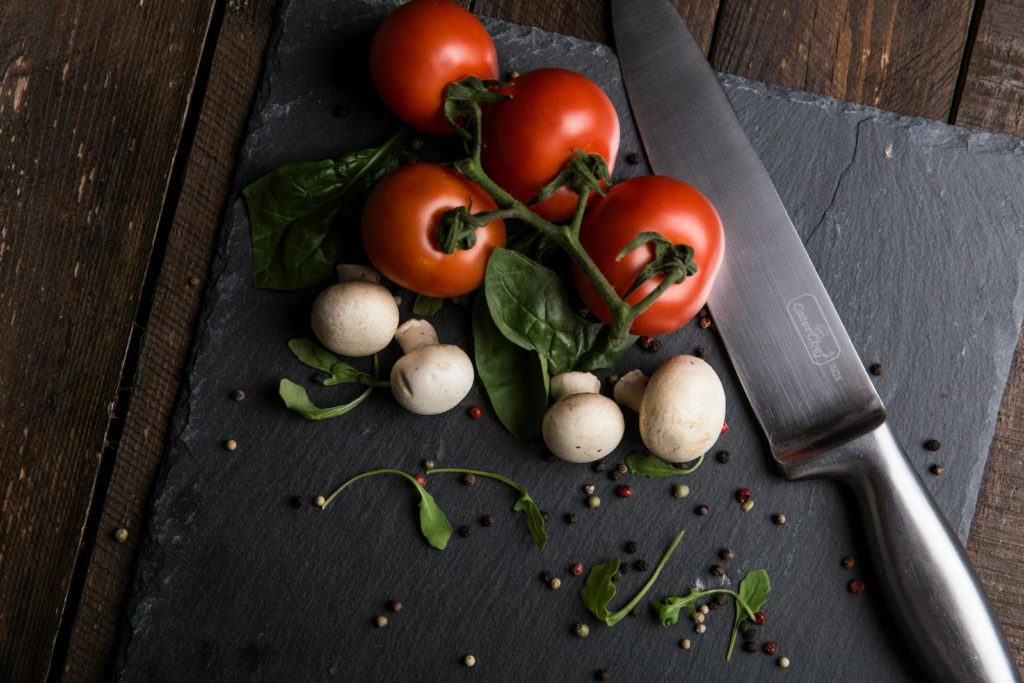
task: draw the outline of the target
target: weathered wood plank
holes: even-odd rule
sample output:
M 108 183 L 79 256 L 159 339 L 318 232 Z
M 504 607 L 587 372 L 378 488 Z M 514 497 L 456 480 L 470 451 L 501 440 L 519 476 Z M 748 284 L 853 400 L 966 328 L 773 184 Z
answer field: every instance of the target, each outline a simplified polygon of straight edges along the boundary
M 750 2 L 723 2 L 712 61 L 717 69 L 780 85 L 858 102 L 911 115 L 946 119 L 953 96 L 973 5 L 970 0 L 938 0 L 930 3 L 913 0 L 751 0 Z
M 214 1 L 91 3 L 55 0 L 42 3 L 0 2 L 0 278 L 0 442 L 0 681 L 40 680 L 46 676 L 95 483 L 104 436 L 181 129 Z
M 955 123 L 1024 137 L 1024 0 L 986 0 L 966 73 L 966 79 Z
M 132 582 L 134 563 L 154 483 L 164 454 L 169 421 L 179 390 L 179 382 L 188 359 L 193 327 L 200 308 L 206 275 L 213 255 L 248 114 L 261 75 L 264 50 L 272 28 L 275 0 L 228 3 L 218 36 L 205 93 L 166 250 L 159 277 L 142 347 L 132 396 L 99 525 L 63 671 L 64 681 L 95 681 L 108 680 L 125 603 Z M 128 540 L 120 544 L 113 536 L 118 528 L 128 529 Z
M 481 14 L 571 35 L 594 41 L 609 43 L 612 39 L 610 21 L 606 0 L 568 0 L 560 2 L 551 2 L 543 0 L 473 0 L 472 9 Z M 692 33 L 706 52 L 710 45 L 720 0 L 673 0 L 673 4 L 679 9 Z

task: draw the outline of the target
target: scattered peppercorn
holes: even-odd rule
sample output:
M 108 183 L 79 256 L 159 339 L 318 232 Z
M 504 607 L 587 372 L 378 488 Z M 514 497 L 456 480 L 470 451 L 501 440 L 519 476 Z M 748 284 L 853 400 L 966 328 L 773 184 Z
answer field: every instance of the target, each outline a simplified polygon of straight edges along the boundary
M 428 471 L 432 470 L 436 468 L 436 462 L 431 459 L 427 459 L 422 462 L 423 469 Z
M 757 636 L 757 630 L 750 624 L 744 621 L 740 629 L 741 637 L 745 640 L 755 640 Z
M 641 572 L 646 572 L 650 569 L 648 563 L 644 560 L 639 560 L 634 563 L 634 570 Z
M 869 370 L 872 375 L 877 376 L 883 376 L 883 367 L 880 363 L 875 363 L 871 364 Z
M 736 491 L 736 496 L 737 500 L 741 503 L 746 503 L 751 497 L 753 491 L 749 488 L 742 488 Z
M 937 451 L 941 449 L 941 444 L 938 440 L 934 439 L 930 439 L 924 442 L 924 449 L 931 451 Z
M 229 451 L 233 451 L 237 449 L 238 445 L 237 441 L 233 439 L 229 439 L 224 443 L 224 447 Z
M 118 542 L 123 543 L 127 541 L 129 537 L 129 533 L 127 529 L 123 527 L 117 529 L 114 533 L 114 537 Z
M 550 588 L 553 590 L 558 590 L 561 586 L 561 580 L 557 577 L 553 577 L 548 583 Z
M 786 516 L 782 513 L 776 513 L 772 515 L 772 522 L 776 525 L 783 525 L 787 522 Z
M 471 473 L 465 473 L 462 478 L 462 483 L 467 486 L 473 486 L 476 482 L 476 476 Z
M 712 322 L 710 318 L 706 317 L 701 317 L 699 320 L 699 326 L 703 329 L 708 329 L 712 326 Z
M 627 465 L 623 463 L 621 463 L 616 466 L 615 471 L 619 473 L 620 475 L 624 475 L 629 473 L 629 469 Z
M 327 374 L 320 372 L 311 374 L 311 381 L 316 384 L 322 385 L 330 378 Z
M 474 405 L 468 410 L 468 414 L 470 418 L 474 420 L 478 420 L 482 418 L 483 414 L 483 410 L 480 406 Z
M 609 479 L 613 481 L 617 481 L 621 478 L 622 474 L 616 470 L 612 470 L 608 475 Z
M 627 162 L 633 165 L 638 165 L 641 160 L 640 154 L 635 151 L 629 153 L 626 157 Z
M 759 611 L 754 614 L 754 622 L 758 625 L 764 625 L 767 620 L 767 615 L 763 612 Z
M 754 500 L 748 500 L 741 505 L 741 509 L 745 512 L 749 512 L 754 506 Z
M 703 634 L 706 630 L 706 625 L 702 623 L 698 623 L 695 627 L 695 632 L 699 634 Z
M 628 564 L 622 563 L 618 571 L 624 575 L 628 574 L 630 569 Z
M 617 583 L 621 581 L 624 577 L 624 573 L 622 571 L 620 566 L 620 570 L 614 573 L 611 578 L 611 582 Z
M 930 472 L 934 475 L 938 476 L 944 473 L 944 466 L 938 463 L 934 463 L 930 468 Z
M 571 524 L 576 524 L 578 521 L 578 515 L 575 513 L 567 513 L 565 516 L 566 523 Z
M 549 451 L 546 451 L 541 454 L 542 459 L 546 462 L 550 463 L 555 461 L 557 459 L 555 455 Z
M 710 508 L 706 505 L 700 505 L 695 508 L 695 513 L 700 516 L 707 516 L 710 512 Z
M 543 519 L 546 521 L 550 520 L 550 512 L 548 511 L 542 511 L 541 514 Z
M 616 495 L 623 498 L 628 498 L 633 496 L 633 488 L 629 485 L 621 485 L 616 488 Z
M 472 655 L 466 655 L 463 659 L 463 664 L 467 667 L 473 667 L 476 663 L 476 658 Z
M 706 604 L 702 604 L 698 609 L 698 612 L 703 615 L 707 615 L 710 611 L 710 607 Z
M 458 531 L 459 535 L 464 538 L 468 538 L 471 535 L 472 531 L 471 527 L 467 526 L 461 526 Z
M 727 595 L 719 593 L 712 596 L 712 604 L 720 607 L 726 605 L 728 600 Z
M 788 657 L 783 656 L 778 659 L 777 663 L 779 667 L 784 669 L 789 668 L 791 663 Z
M 191 276 L 188 281 L 189 285 L 193 287 L 195 287 L 199 285 L 200 281 L 199 277 L 195 276 Z
M 570 573 L 574 576 L 581 576 L 584 570 L 584 566 L 581 562 L 577 562 L 572 565 L 570 569 Z
M 719 564 L 714 564 L 710 569 L 710 573 L 714 576 L 719 577 L 723 577 L 725 574 L 725 568 Z
M 299 496 L 292 496 L 289 501 L 290 506 L 296 508 L 300 508 L 302 505 L 302 498 Z
M 541 577 L 545 583 L 549 583 L 554 578 L 554 574 L 551 571 L 547 570 L 542 573 Z
M 606 467 L 605 462 L 597 462 L 593 467 L 593 471 L 597 473 L 601 473 L 605 471 Z
M 705 360 L 709 357 L 710 353 L 705 347 L 699 347 L 695 349 L 695 353 L 696 357 L 701 358 L 699 359 Z
M 427 483 L 426 477 L 422 473 L 418 473 L 414 477 L 419 485 L 425 487 Z
M 493 527 L 496 521 L 495 517 L 491 515 L 486 515 L 481 518 L 480 522 L 482 526 L 487 527 Z
M 682 639 L 680 642 L 680 647 L 685 650 L 690 650 L 692 646 L 690 639 Z
M 847 556 L 842 559 L 841 563 L 843 567 L 847 569 L 851 569 L 855 566 L 856 562 L 855 558 L 852 556 Z
M 589 636 L 590 632 L 589 626 L 584 623 L 577 623 L 574 628 L 575 635 L 581 638 L 585 638 Z
M 601 682 L 606 683 L 611 680 L 611 674 L 606 670 L 598 670 L 595 675 L 596 680 Z
M 240 389 L 233 390 L 232 396 L 233 400 L 238 401 L 244 400 L 246 396 L 244 391 Z
M 691 617 L 693 621 L 698 624 L 702 624 L 705 622 L 706 618 L 704 613 L 698 612 Z
M 384 615 L 378 615 L 375 619 L 375 624 L 377 628 L 384 628 L 388 623 L 388 618 Z
M 514 70 L 509 72 L 507 80 L 513 80 L 520 77 L 521 74 L 517 71 Z
M 723 424 L 721 428 L 720 434 L 726 434 L 729 430 L 729 426 L 727 422 L 723 422 Z
M 397 600 L 391 600 L 388 604 L 388 608 L 392 613 L 396 613 L 400 612 L 403 607 L 402 601 Z
M 595 491 L 595 486 L 592 484 L 588 484 L 583 486 L 583 491 L 588 495 L 592 495 Z
M 745 652 L 750 653 L 756 653 L 758 650 L 758 646 L 757 642 L 753 640 L 744 641 L 742 648 Z
M 630 541 L 625 544 L 625 551 L 630 554 L 633 554 L 637 552 L 639 547 L 637 542 L 633 541 Z
M 320 508 L 324 508 L 326 504 L 326 500 L 323 495 L 319 495 L 314 497 L 313 501 L 314 505 Z
M 761 648 L 766 655 L 773 656 L 777 653 L 777 645 L 776 641 L 766 641 Z
M 662 342 L 657 338 L 649 336 L 641 336 L 639 340 L 639 344 L 642 350 L 651 353 L 656 353 L 660 351 L 662 347 Z
M 677 498 L 684 498 L 688 496 L 690 491 L 687 484 L 676 484 L 673 488 L 673 495 Z
M 629 613 L 631 617 L 638 617 L 642 614 L 641 609 L 639 606 L 635 606 Z
M 724 548 L 719 551 L 719 557 L 724 561 L 729 561 L 735 558 L 735 551 L 730 548 Z
M 599 507 L 601 503 L 601 501 L 599 497 L 595 495 L 590 495 L 586 500 L 586 505 L 591 509 Z
M 854 594 L 858 594 L 863 593 L 866 589 L 866 585 L 864 581 L 859 579 L 854 579 L 849 582 L 848 587 L 849 592 Z
M 725 464 L 730 461 L 730 455 L 729 451 L 725 450 L 721 450 L 716 453 L 716 458 L 719 463 Z

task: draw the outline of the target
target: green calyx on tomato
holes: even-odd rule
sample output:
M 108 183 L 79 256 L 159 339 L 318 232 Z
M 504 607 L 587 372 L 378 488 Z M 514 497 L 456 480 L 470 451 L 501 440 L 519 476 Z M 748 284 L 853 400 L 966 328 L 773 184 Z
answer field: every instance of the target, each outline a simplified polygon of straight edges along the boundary
M 445 89 L 449 84 L 473 76 L 486 81 L 497 80 L 498 64 L 495 47 L 485 27 L 466 9 L 448 0 L 412 0 L 391 12 L 376 31 L 370 49 L 370 70 L 375 87 L 382 100 L 393 113 L 413 128 L 429 134 L 448 135 L 455 132 L 445 116 Z
M 440 298 L 459 296 L 477 289 L 483 280 L 489 256 L 495 248 L 505 246 L 505 223 L 499 218 L 490 219 L 473 230 L 473 244 L 447 253 L 437 241 L 438 224 L 445 213 L 456 207 L 477 207 L 485 211 L 495 211 L 497 207 L 491 197 L 475 184 L 448 168 L 434 164 L 420 163 L 401 167 L 381 181 L 367 198 L 362 217 L 362 236 L 365 249 L 375 268 L 391 281 L 418 294 Z

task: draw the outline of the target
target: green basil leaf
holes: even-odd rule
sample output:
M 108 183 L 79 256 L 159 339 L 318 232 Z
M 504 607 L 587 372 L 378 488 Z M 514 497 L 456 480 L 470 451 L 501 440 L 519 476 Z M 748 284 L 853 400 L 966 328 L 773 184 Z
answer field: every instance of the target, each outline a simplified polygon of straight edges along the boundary
M 415 485 L 421 499 L 418 505 L 421 532 L 431 546 L 441 550 L 445 549 L 451 536 L 452 528 L 450 523 L 444 513 L 427 490 L 413 479 Z
M 520 253 L 506 249 L 495 249 L 490 258 L 485 277 L 485 295 L 492 318 L 500 331 L 508 340 L 525 349 L 536 351 L 546 358 L 552 375 L 574 369 L 583 361 L 587 369 L 595 369 L 612 364 L 633 340 L 614 349 L 608 347 L 608 330 L 604 325 L 587 321 L 572 310 L 564 283 L 553 271 L 537 263 Z
M 329 278 L 334 274 L 334 265 L 342 256 L 349 236 L 338 225 L 344 221 L 357 222 L 359 208 L 366 193 L 385 175 L 398 166 L 396 152 L 404 137 L 402 130 L 381 147 L 354 151 L 337 160 L 326 160 L 298 163 L 282 167 L 255 181 L 243 190 L 249 213 L 255 287 L 287 290 L 303 288 Z
M 681 530 L 664 554 L 650 577 L 638 593 L 622 608 L 614 612 L 609 611 L 608 604 L 617 592 L 611 579 L 619 567 L 619 560 L 616 558 L 594 567 L 588 575 L 580 595 L 584 604 L 591 613 L 609 626 L 613 626 L 626 616 L 640 602 L 656 581 L 665 565 L 680 543 L 686 530 Z
M 437 313 L 442 307 L 445 299 L 441 298 L 430 297 L 422 295 L 417 295 L 413 307 L 413 313 L 419 317 L 428 317 Z
M 653 455 L 642 452 L 638 452 L 627 455 L 626 464 L 632 474 L 652 479 L 658 479 L 681 475 L 690 474 L 700 466 L 704 458 L 703 454 L 699 457 L 694 465 L 688 468 L 680 469 L 669 463 Z
M 501 333 L 492 320 L 485 297 L 482 293 L 477 297 L 473 310 L 474 357 L 478 374 L 484 386 L 496 415 L 509 432 L 517 438 L 533 438 L 540 434 L 544 414 L 547 408 L 549 387 L 546 359 L 536 352 L 524 349 L 512 343 Z
M 350 383 L 356 383 L 372 387 L 385 387 L 390 385 L 387 380 L 379 379 L 344 362 L 308 338 L 298 338 L 289 340 L 288 346 L 299 361 L 308 366 L 326 373 L 330 376 L 324 381 L 323 386 L 329 386 Z
M 305 389 L 301 386 L 287 379 L 281 379 L 279 385 L 279 394 L 288 408 L 311 420 L 321 420 L 333 418 L 346 414 L 365 401 L 373 390 L 373 387 L 368 387 L 357 397 L 351 401 L 341 405 L 325 408 L 318 407 L 311 402 Z
M 771 587 L 770 579 L 766 571 L 762 569 L 749 571 L 740 583 L 738 591 L 739 599 L 737 601 L 735 618 L 726 659 L 730 660 L 738 632 L 742 622 L 749 618 L 750 611 L 756 613 L 762 609 L 767 600 Z M 740 604 L 740 600 L 745 604 L 745 608 Z
M 542 513 L 530 496 L 525 491 L 525 489 L 521 489 L 522 496 L 518 499 L 513 508 L 514 511 L 521 511 L 525 513 L 527 528 L 535 544 L 539 549 L 543 550 L 547 542 L 547 534 L 545 529 L 544 520 Z

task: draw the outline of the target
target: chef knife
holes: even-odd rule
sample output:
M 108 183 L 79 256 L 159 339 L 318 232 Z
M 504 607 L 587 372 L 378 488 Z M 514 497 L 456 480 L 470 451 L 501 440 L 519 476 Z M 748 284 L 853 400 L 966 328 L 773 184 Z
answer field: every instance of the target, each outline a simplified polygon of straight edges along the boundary
M 742 129 L 712 69 L 669 0 L 611 0 L 614 36 L 627 94 L 650 164 L 656 173 L 676 177 L 699 188 L 717 207 L 725 230 L 725 259 L 708 303 L 734 368 L 784 475 L 791 480 L 820 475 L 850 484 L 858 500 L 880 583 L 908 641 L 931 680 L 1019 682 L 1017 670 L 977 580 L 956 537 L 890 431 L 883 406 L 764 167 Z

